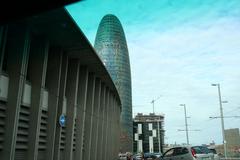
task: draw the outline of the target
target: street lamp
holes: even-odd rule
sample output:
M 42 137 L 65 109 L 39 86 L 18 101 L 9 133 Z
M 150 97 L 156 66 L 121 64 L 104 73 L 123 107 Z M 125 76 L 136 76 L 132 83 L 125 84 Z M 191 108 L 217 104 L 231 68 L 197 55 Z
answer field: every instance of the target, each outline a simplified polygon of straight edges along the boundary
M 185 122 L 186 131 L 187 145 L 189 145 L 189 141 L 188 132 L 188 127 L 187 120 L 186 109 L 186 105 L 184 104 L 180 104 L 180 106 L 184 106 Z
M 226 129 L 224 129 L 224 125 L 223 112 L 222 103 L 227 103 L 227 101 L 222 101 L 221 97 L 220 84 L 212 84 L 212 86 L 217 86 L 218 88 L 219 101 L 220 109 L 220 115 L 221 119 L 222 133 L 223 139 L 224 151 L 224 155 L 226 159 L 227 157 L 227 153 L 226 142 L 224 130 Z

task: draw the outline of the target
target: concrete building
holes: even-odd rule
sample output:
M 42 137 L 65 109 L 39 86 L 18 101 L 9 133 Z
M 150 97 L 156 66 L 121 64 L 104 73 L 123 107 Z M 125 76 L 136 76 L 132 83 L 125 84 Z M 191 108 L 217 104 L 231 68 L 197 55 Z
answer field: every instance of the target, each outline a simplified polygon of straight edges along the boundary
M 120 122 L 121 126 L 120 145 L 120 152 L 132 152 L 133 139 L 132 137 L 133 133 L 132 128 L 133 130 L 132 121 L 132 104 L 131 81 L 131 77 L 130 64 L 128 50 L 126 40 L 122 26 L 119 20 L 115 15 L 111 15 L 104 16 L 99 25 L 95 41 L 95 48 L 97 52 L 100 56 L 111 76 L 116 86 L 120 96 L 122 104 L 122 109 Z
M 227 144 L 227 148 L 228 156 L 232 156 L 236 155 L 237 152 L 239 157 L 240 155 L 240 137 L 239 128 L 233 128 L 231 129 L 226 129 L 225 131 L 225 135 Z
M 0 27 L 0 160 L 7 160 L 102 160 L 112 160 L 117 159 L 119 146 L 119 135 L 121 104 L 120 98 L 117 90 L 109 74 L 104 65 L 82 32 L 65 9 L 60 9 L 38 15 L 9 24 Z
M 159 115 L 153 114 L 145 115 L 141 113 L 138 113 L 135 117 L 133 121 L 133 125 L 134 129 L 133 128 L 134 136 L 134 153 L 142 152 L 151 152 L 151 153 L 155 152 L 159 152 L 163 153 L 164 139 L 164 115 Z
M 236 146 L 240 146 L 240 139 L 239 128 L 234 128 L 232 129 L 226 129 L 225 131 L 226 141 L 229 147 L 231 145 Z

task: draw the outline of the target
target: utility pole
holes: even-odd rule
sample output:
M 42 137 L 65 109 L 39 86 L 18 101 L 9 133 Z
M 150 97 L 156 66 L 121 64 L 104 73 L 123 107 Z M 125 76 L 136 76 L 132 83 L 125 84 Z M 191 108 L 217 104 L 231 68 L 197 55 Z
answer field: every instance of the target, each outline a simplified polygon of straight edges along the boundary
M 189 141 L 188 130 L 187 118 L 186 109 L 186 105 L 185 104 L 181 104 L 179 105 L 184 107 L 185 123 L 186 133 L 187 145 L 189 145 Z
M 221 119 L 222 133 L 223 139 L 224 151 L 224 155 L 226 159 L 227 157 L 227 151 L 226 142 L 225 135 L 224 130 L 225 132 L 224 126 L 223 111 L 222 104 L 223 102 L 221 98 L 220 84 L 212 84 L 212 86 L 217 86 L 218 88 L 219 101 L 220 109 L 220 115 Z
M 157 99 L 153 99 L 150 103 L 152 103 L 153 105 L 153 115 L 155 113 L 154 110 L 154 106 L 155 100 L 156 102 L 159 98 L 160 99 L 161 96 L 160 95 Z

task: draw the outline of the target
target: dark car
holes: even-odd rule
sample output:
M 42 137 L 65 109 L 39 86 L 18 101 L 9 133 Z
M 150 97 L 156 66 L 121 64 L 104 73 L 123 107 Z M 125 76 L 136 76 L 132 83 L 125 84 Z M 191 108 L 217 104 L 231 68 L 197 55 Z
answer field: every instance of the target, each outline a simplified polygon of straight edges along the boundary
M 133 160 L 141 160 L 142 157 L 140 153 L 133 155 Z
M 160 160 L 163 158 L 160 156 L 163 156 L 159 153 L 144 153 L 144 160 Z

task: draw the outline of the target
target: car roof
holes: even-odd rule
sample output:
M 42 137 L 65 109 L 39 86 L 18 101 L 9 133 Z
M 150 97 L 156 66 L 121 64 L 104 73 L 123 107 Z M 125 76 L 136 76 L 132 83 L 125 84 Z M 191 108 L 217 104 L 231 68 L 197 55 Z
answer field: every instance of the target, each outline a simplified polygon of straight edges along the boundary
M 182 147 L 189 148 L 193 147 L 189 145 L 184 145 L 182 146 L 177 146 L 169 148 L 169 149 Z
M 209 146 L 206 148 L 211 149 L 215 149 L 215 146 Z

